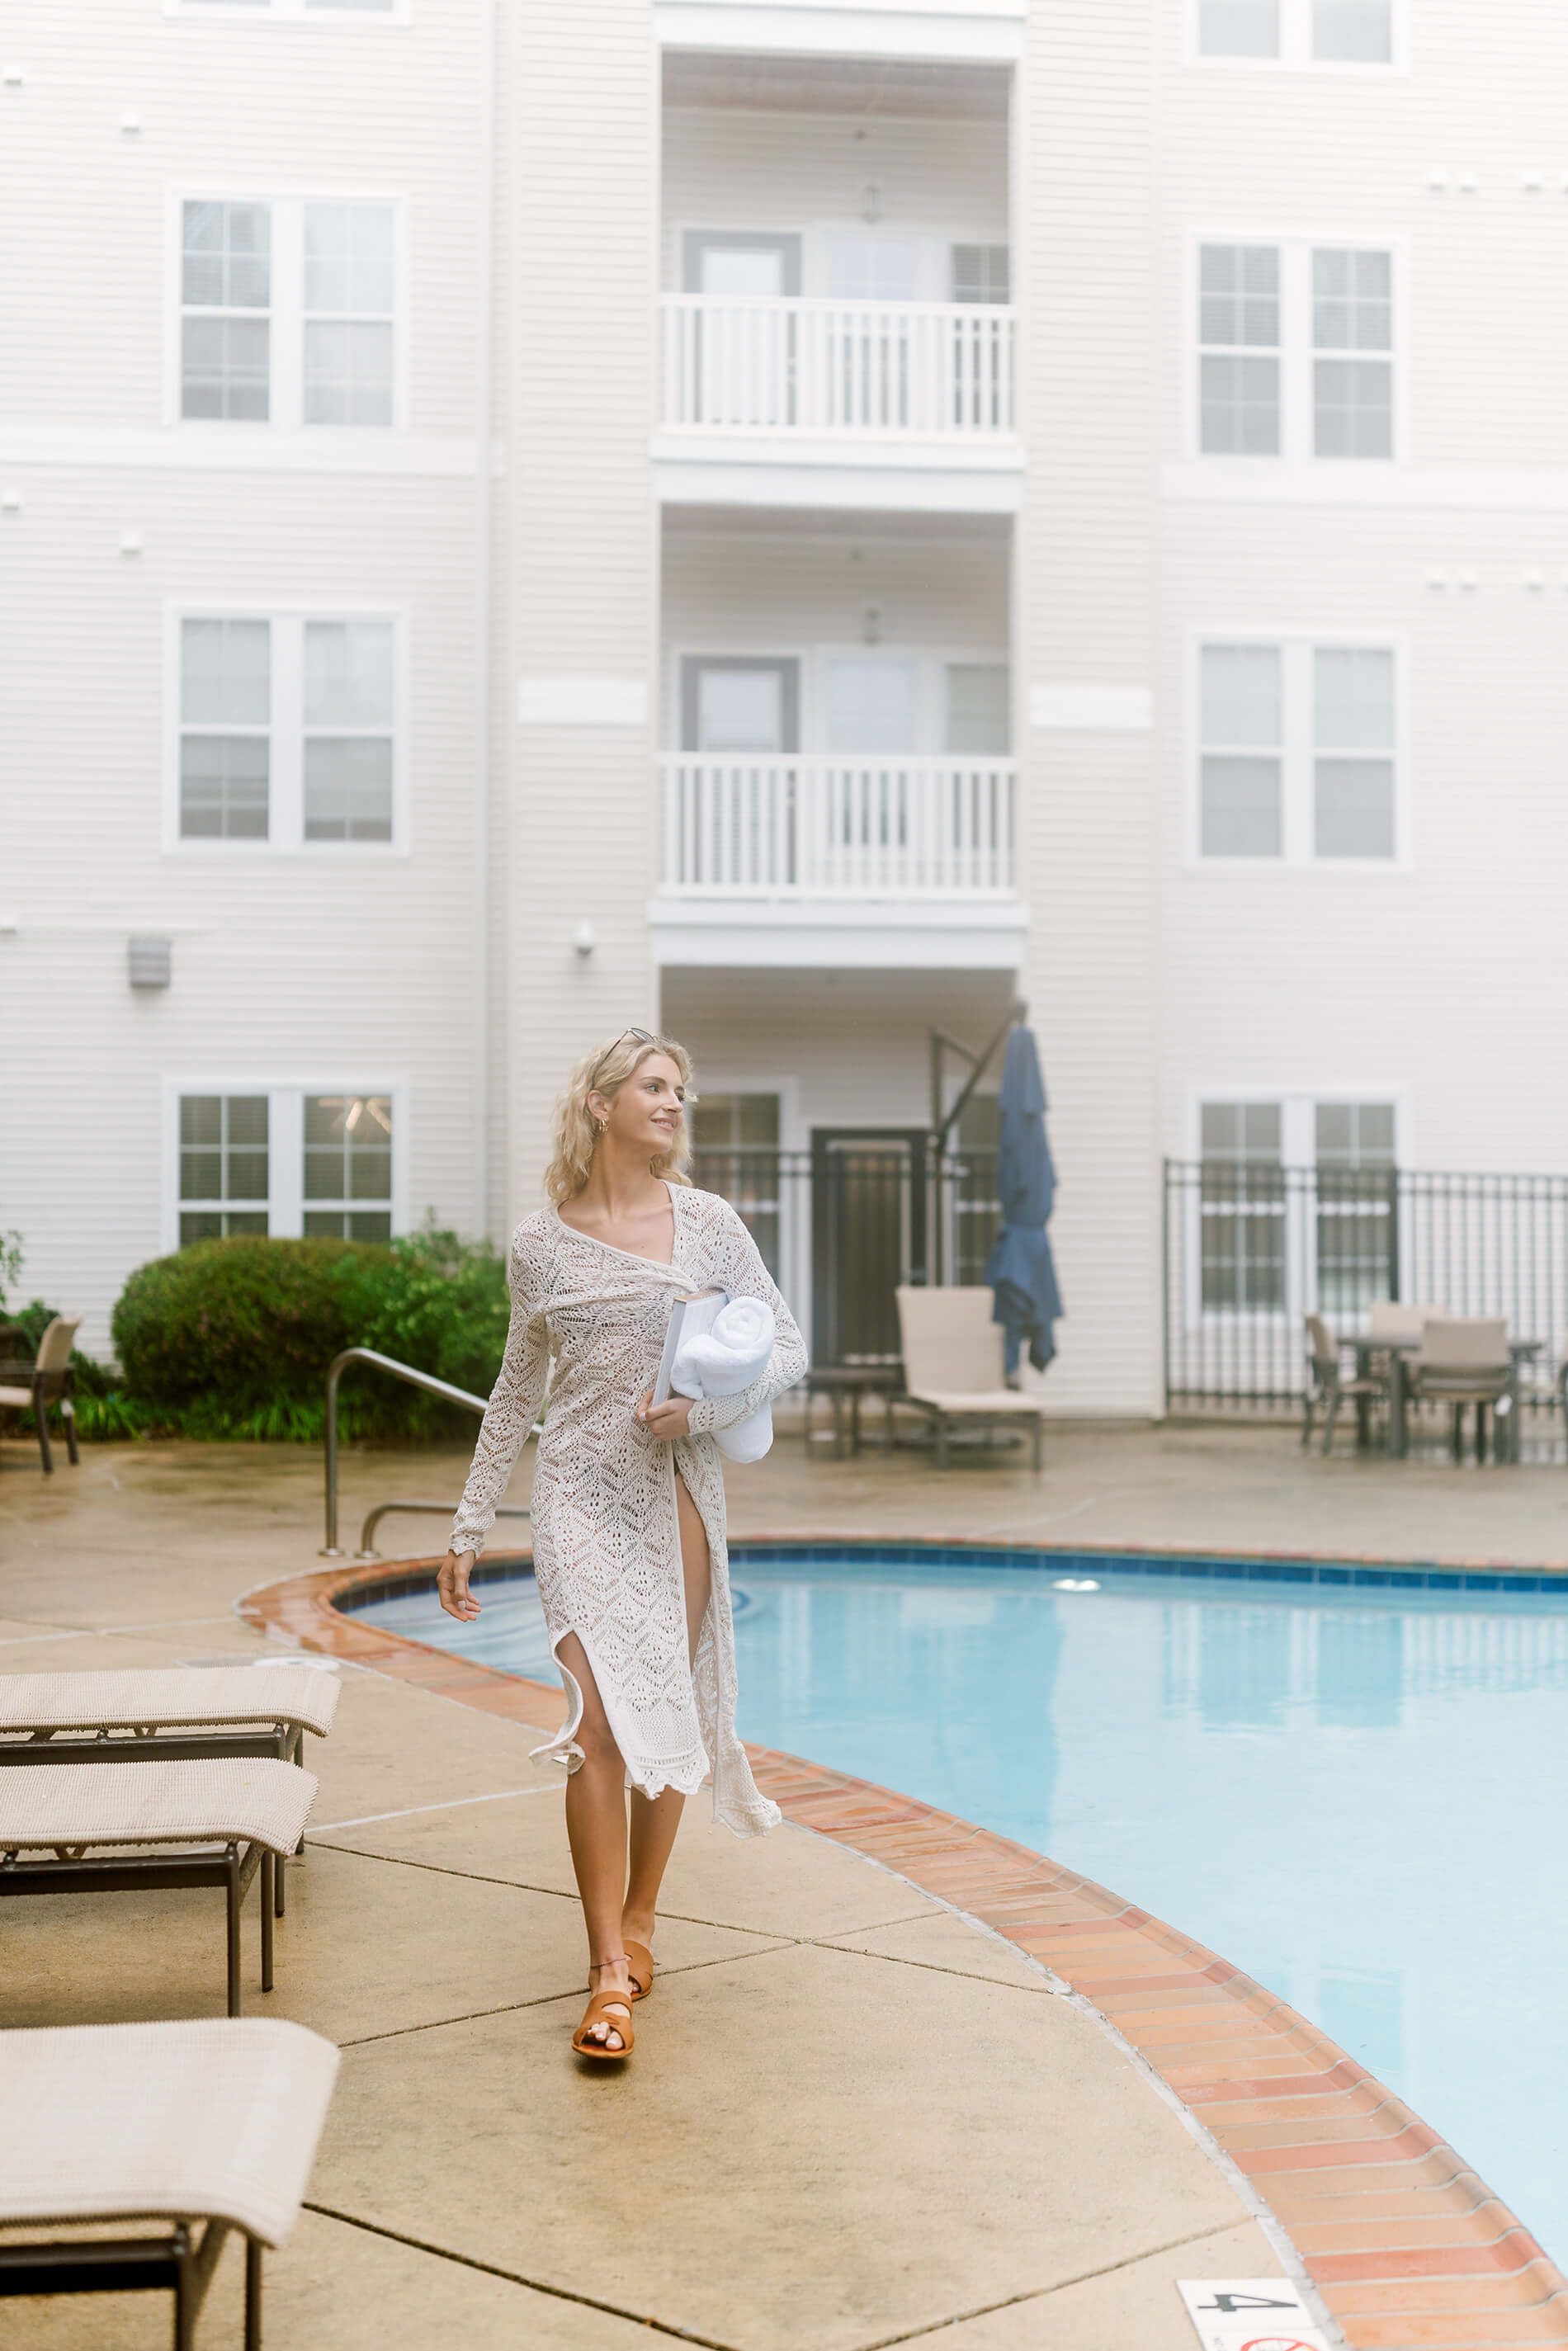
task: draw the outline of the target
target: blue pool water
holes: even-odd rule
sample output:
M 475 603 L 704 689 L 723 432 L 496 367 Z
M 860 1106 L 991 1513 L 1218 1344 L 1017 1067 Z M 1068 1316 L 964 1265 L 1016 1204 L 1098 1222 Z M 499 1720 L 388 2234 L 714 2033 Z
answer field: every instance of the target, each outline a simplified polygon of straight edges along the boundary
M 919 1796 L 1091 1876 L 1207 1943 L 1319 2022 L 1446 2137 L 1561 2259 L 1568 2241 L 1568 2002 L 1556 1978 L 1568 1949 L 1563 1822 L 1568 1782 L 1568 1589 L 1547 1579 L 1407 1574 L 1365 1582 L 1364 1570 L 1107 1562 L 1095 1556 L 737 1548 L 734 1559 L 743 1735 Z M 428 1589 L 372 1603 L 374 1621 L 511 1671 L 556 1679 L 531 1577 L 482 1586 L 483 1616 L 467 1628 L 443 1615 Z M 1093 1591 L 1057 1589 L 1062 1578 L 1096 1582 Z

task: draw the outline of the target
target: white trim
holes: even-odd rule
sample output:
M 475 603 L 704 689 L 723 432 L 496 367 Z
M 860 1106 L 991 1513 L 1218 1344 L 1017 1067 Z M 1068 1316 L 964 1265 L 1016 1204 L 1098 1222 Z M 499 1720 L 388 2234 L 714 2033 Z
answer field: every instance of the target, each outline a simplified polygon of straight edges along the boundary
M 411 475 L 457 478 L 472 476 L 477 469 L 476 444 L 471 437 L 401 434 L 394 428 L 315 425 L 292 428 L 242 422 L 228 423 L 201 420 L 149 429 L 85 426 L 11 421 L 0 424 L 0 465 L 234 472 Z
M 874 446 L 743 440 L 739 435 L 657 434 L 650 441 L 655 493 L 662 504 L 863 511 L 1016 514 L 1020 508 L 1025 460 L 1021 444 L 994 441 L 972 448 L 948 444 L 910 444 L 890 438 Z
M 372 10 L 333 6 L 326 0 L 309 5 L 309 0 L 253 0 L 247 6 L 224 5 L 221 0 L 163 0 L 163 14 L 168 17 L 244 27 L 259 22 L 363 30 L 407 26 L 411 20 L 410 0 L 392 0 L 390 6 Z
M 271 1238 L 299 1238 L 304 1228 L 302 1103 L 307 1096 L 331 1094 L 378 1095 L 391 1100 L 392 1110 L 391 1228 L 394 1237 L 408 1231 L 410 1085 L 407 1077 L 360 1071 L 345 1075 L 341 1069 L 323 1075 L 312 1072 L 287 1075 L 226 1070 L 166 1074 L 162 1081 L 163 1147 L 160 1186 L 162 1248 L 169 1255 L 180 1247 L 180 1101 L 184 1095 L 267 1095 L 269 1102 L 268 1233 Z M 378 1209 L 381 1203 L 364 1202 L 363 1209 Z
M 588 674 L 525 673 L 518 679 L 517 720 L 523 726 L 560 726 L 642 727 L 648 716 L 648 682 L 643 677 Z
M 1153 693 L 1147 686 L 1093 684 L 1035 684 L 1029 688 L 1029 722 L 1031 729 L 1069 732 L 1144 733 L 1153 727 Z
M 165 855 L 199 858 L 380 861 L 408 858 L 412 850 L 411 667 L 407 607 L 364 602 L 324 604 L 205 596 L 166 600 L 163 605 L 162 789 L 162 851 Z M 303 740 L 302 666 L 304 630 L 308 622 L 390 622 L 393 633 L 392 792 L 392 839 L 388 841 L 307 841 L 303 831 Z M 186 839 L 181 833 L 182 623 L 186 619 L 265 619 L 271 623 L 272 702 L 268 835 L 259 840 Z
M 1161 468 L 1159 492 L 1166 501 L 1195 504 L 1308 506 L 1384 508 L 1419 512 L 1568 513 L 1568 467 L 1552 470 L 1393 467 L 1375 461 L 1318 461 L 1298 465 L 1286 461 L 1210 456 Z
M 1305 474 L 1338 486 L 1343 477 L 1385 479 L 1407 464 L 1412 446 L 1412 338 L 1410 319 L 1408 238 L 1403 232 L 1354 233 L 1343 228 L 1253 226 L 1204 225 L 1186 229 L 1183 265 L 1184 363 L 1182 439 L 1186 465 L 1202 473 L 1217 467 L 1227 479 L 1272 485 L 1282 473 Z M 1207 246 L 1271 248 L 1280 256 L 1281 454 L 1255 456 L 1204 452 L 1201 444 L 1201 361 L 1206 347 L 1201 340 L 1201 252 Z M 1388 360 L 1392 369 L 1392 455 L 1387 458 L 1320 457 L 1313 452 L 1314 426 L 1312 255 L 1320 250 L 1387 254 L 1390 263 L 1393 330 Z
M 1280 0 L 1281 35 L 1280 51 L 1274 56 L 1226 56 L 1204 52 L 1199 40 L 1200 0 L 1183 0 L 1183 65 L 1190 68 L 1225 72 L 1249 71 L 1273 75 L 1298 73 L 1338 78 L 1407 79 L 1411 70 L 1407 0 L 1391 0 L 1392 20 L 1391 57 L 1386 61 L 1319 59 L 1312 53 L 1312 19 L 1310 0 Z
M 259 187 L 225 182 L 218 175 L 210 180 L 165 183 L 163 427 L 183 438 L 193 428 L 206 437 L 237 431 L 253 435 L 280 432 L 310 442 L 344 434 L 382 437 L 406 432 L 409 413 L 409 345 L 408 196 L 401 190 L 303 185 Z M 374 206 L 392 212 L 393 237 L 392 415 L 386 426 L 308 423 L 303 419 L 304 373 L 303 240 L 305 209 L 313 204 Z M 265 204 L 270 212 L 269 412 L 266 423 L 184 419 L 182 413 L 183 207 L 197 202 Z
M 1185 722 L 1182 731 L 1185 810 L 1185 862 L 1187 871 L 1210 878 L 1242 876 L 1249 885 L 1271 874 L 1300 878 L 1386 880 L 1410 876 L 1415 864 L 1412 762 L 1412 681 L 1415 668 L 1413 639 L 1409 631 L 1263 626 L 1255 621 L 1233 629 L 1218 624 L 1189 625 L 1184 650 Z M 1281 854 L 1268 858 L 1205 854 L 1202 846 L 1202 652 L 1207 645 L 1253 645 L 1279 649 L 1282 657 L 1283 725 L 1281 749 L 1282 802 Z M 1319 857 L 1311 843 L 1314 747 L 1312 656 L 1318 649 L 1388 653 L 1395 664 L 1394 854 L 1388 858 Z
M 647 914 L 654 961 L 662 967 L 799 968 L 1018 969 L 1030 921 L 1029 908 L 1016 900 L 889 901 L 815 899 L 800 902 L 732 897 L 700 903 L 674 897 L 650 900 Z
M 656 37 L 662 47 L 730 52 L 895 57 L 1008 65 L 1022 58 L 1029 0 L 860 0 L 852 6 L 841 0 L 656 0 L 653 16 Z

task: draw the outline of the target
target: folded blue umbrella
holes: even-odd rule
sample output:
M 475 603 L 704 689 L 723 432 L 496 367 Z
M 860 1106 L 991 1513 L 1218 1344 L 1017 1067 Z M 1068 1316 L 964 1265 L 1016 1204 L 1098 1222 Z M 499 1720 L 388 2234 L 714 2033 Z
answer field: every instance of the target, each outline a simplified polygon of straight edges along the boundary
M 1019 1025 L 1009 1036 L 998 1102 L 1001 1132 L 997 1167 L 997 1188 L 1004 1222 L 982 1276 L 995 1291 L 993 1319 L 1004 1327 L 1006 1367 L 1009 1377 L 1016 1374 L 1026 1342 L 1033 1367 L 1043 1371 L 1056 1353 L 1053 1325 L 1064 1313 L 1046 1227 L 1053 1204 L 1056 1176 L 1045 1129 L 1046 1097 L 1033 1031 Z

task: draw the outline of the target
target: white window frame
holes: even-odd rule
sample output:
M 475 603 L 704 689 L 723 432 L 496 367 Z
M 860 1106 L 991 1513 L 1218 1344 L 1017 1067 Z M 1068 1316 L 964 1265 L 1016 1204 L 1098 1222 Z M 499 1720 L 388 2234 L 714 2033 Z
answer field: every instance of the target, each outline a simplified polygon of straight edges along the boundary
M 1308 1091 L 1282 1086 L 1199 1086 L 1189 1089 L 1183 1123 L 1189 1165 L 1202 1161 L 1202 1113 L 1205 1106 L 1273 1105 L 1281 1111 L 1281 1165 L 1308 1169 L 1316 1165 L 1315 1112 L 1322 1105 L 1387 1103 L 1394 1112 L 1394 1164 L 1396 1169 L 1411 1166 L 1412 1125 L 1410 1094 L 1407 1085 L 1329 1084 Z M 1303 1313 L 1319 1311 L 1315 1243 L 1303 1295 L 1299 1295 L 1298 1269 L 1287 1253 L 1285 1302 L 1281 1308 L 1207 1309 L 1202 1305 L 1201 1204 L 1195 1190 L 1183 1222 L 1185 1297 L 1197 1306 L 1186 1322 L 1189 1331 L 1221 1322 L 1233 1327 L 1297 1323 Z M 1404 1261 L 1408 1237 L 1401 1237 L 1401 1290 L 1407 1290 L 1409 1270 Z
M 1392 0 L 1391 57 L 1387 61 L 1319 59 L 1312 51 L 1312 0 L 1280 0 L 1281 47 L 1276 57 L 1219 56 L 1203 50 L 1200 38 L 1201 0 L 1184 0 L 1184 62 L 1190 68 L 1226 71 L 1303 72 L 1339 77 L 1409 78 L 1409 0 Z
M 410 1231 L 408 1165 L 411 1087 L 406 1076 L 359 1071 L 346 1077 L 340 1068 L 324 1075 L 222 1071 L 166 1075 L 162 1081 L 162 1165 L 161 1188 L 161 1246 L 168 1255 L 180 1249 L 181 1179 L 180 1102 L 187 1095 L 265 1095 L 268 1098 L 269 1156 L 268 1238 L 300 1238 L 305 1230 L 303 1104 L 308 1095 L 375 1095 L 390 1099 L 392 1110 L 391 1226 L 393 1238 Z
M 1186 651 L 1186 865 L 1209 879 L 1234 874 L 1253 884 L 1260 874 L 1310 874 L 1327 883 L 1334 879 L 1407 876 L 1413 868 L 1410 682 L 1414 668 L 1410 633 L 1399 631 L 1311 630 L 1296 625 L 1265 628 L 1253 622 L 1234 629 L 1211 624 L 1189 630 Z M 1205 854 L 1202 839 L 1203 650 L 1210 644 L 1275 648 L 1282 653 L 1281 852 L 1277 857 Z M 1388 858 L 1318 856 L 1313 844 L 1315 744 L 1313 654 L 1320 650 L 1387 653 L 1395 664 L 1394 854 Z M 1272 1100 L 1264 1094 L 1207 1094 L 1204 1100 Z
M 1183 438 L 1192 461 L 1208 473 L 1228 468 L 1238 478 L 1255 481 L 1263 468 L 1295 467 L 1309 485 L 1315 479 L 1325 496 L 1338 496 L 1346 477 L 1371 476 L 1409 462 L 1411 371 L 1407 241 L 1400 235 L 1227 225 L 1189 229 L 1185 269 L 1186 339 Z M 1207 347 L 1201 340 L 1201 254 L 1209 245 L 1272 247 L 1281 255 L 1281 447 L 1276 456 L 1205 452 L 1202 446 L 1201 360 Z M 1392 453 L 1389 458 L 1320 456 L 1315 453 L 1314 361 L 1318 355 L 1312 338 L 1312 256 L 1320 250 L 1386 254 L 1391 263 L 1393 335 L 1388 359 L 1393 367 Z
M 371 859 L 406 858 L 411 852 L 410 793 L 410 695 L 407 608 L 373 603 L 326 604 L 204 597 L 167 601 L 164 606 L 163 705 L 164 720 L 162 848 L 164 854 L 202 857 Z M 371 621 L 391 623 L 393 632 L 392 797 L 392 836 L 389 841 L 308 841 L 304 837 L 304 767 L 303 653 L 306 623 L 319 622 Z M 181 830 L 182 632 L 186 619 L 266 620 L 271 623 L 268 831 L 265 839 L 185 838 Z M 200 731 L 223 732 L 215 724 Z
M 392 0 L 392 6 L 375 11 L 340 7 L 308 5 L 308 0 L 252 0 L 252 5 L 223 5 L 223 0 L 162 0 L 165 16 L 215 23 L 250 25 L 256 22 L 382 27 L 407 26 L 411 20 L 411 0 Z
M 308 437 L 312 445 L 384 450 L 390 435 L 409 431 L 409 309 L 408 201 L 405 192 L 363 187 L 259 187 L 214 180 L 165 186 L 164 362 L 163 422 L 183 436 L 202 435 L 226 448 L 251 437 L 287 433 Z M 304 214 L 312 205 L 377 205 L 393 214 L 392 415 L 388 425 L 306 423 L 304 416 Z M 183 415 L 183 234 L 184 204 L 201 202 L 265 205 L 270 210 L 269 413 L 267 421 L 188 419 Z

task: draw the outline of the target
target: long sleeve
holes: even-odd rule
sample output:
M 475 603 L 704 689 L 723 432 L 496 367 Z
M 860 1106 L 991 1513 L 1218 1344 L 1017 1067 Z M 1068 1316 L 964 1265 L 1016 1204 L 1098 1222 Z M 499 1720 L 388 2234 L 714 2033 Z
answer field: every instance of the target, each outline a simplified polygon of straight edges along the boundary
M 745 1390 L 732 1395 L 701 1400 L 693 1404 L 687 1426 L 695 1434 L 727 1429 L 747 1419 L 803 1377 L 808 1364 L 803 1340 L 785 1301 L 769 1276 L 751 1236 L 738 1214 L 726 1204 L 722 1228 L 714 1253 L 713 1278 L 734 1297 L 747 1297 L 767 1303 L 776 1318 L 775 1349 L 763 1374 Z
M 512 1303 L 507 1340 L 502 1364 L 482 1422 L 467 1482 L 453 1524 L 450 1543 L 453 1552 L 481 1552 L 520 1451 L 532 1428 L 545 1388 L 549 1367 L 549 1336 L 544 1311 L 548 1255 L 522 1227 L 513 1238 L 508 1270 Z

